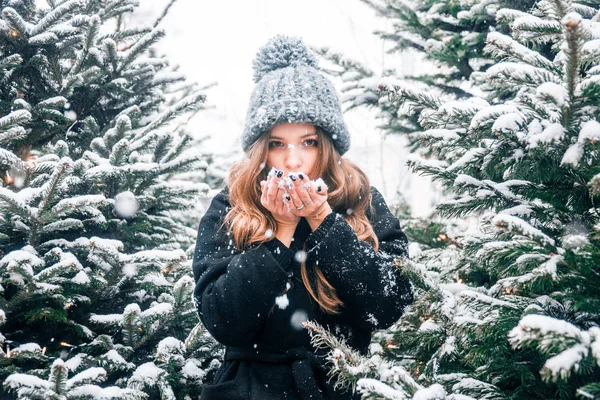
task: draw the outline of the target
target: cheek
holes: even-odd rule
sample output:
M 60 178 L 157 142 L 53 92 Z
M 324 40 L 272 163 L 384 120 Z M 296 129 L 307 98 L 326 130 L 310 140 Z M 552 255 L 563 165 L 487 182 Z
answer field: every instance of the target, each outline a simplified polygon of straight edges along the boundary
M 267 156 L 266 166 L 267 168 L 267 172 L 273 167 L 277 168 L 278 169 L 284 169 L 283 166 L 283 159 L 280 155 L 275 152 L 269 152 Z
M 313 179 L 314 170 L 315 170 L 318 158 L 318 151 L 319 150 L 315 149 L 313 151 L 307 152 L 307 153 L 304 160 L 304 169 L 307 174 Z

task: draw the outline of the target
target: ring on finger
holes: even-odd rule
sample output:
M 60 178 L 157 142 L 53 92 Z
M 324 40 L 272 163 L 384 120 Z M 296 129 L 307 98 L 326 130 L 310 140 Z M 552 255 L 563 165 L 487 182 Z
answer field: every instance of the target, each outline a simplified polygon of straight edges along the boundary
M 307 205 L 311 203 L 312 201 L 312 199 L 307 200 L 309 201 L 303 202 L 303 205 Z
M 295 208 L 299 211 L 305 208 L 305 204 L 304 203 L 299 207 L 297 207 Z

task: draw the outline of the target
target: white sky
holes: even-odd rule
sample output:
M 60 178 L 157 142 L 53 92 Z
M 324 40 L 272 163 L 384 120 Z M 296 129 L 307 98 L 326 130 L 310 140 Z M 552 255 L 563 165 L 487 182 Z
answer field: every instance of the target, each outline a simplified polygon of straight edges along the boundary
M 178 0 L 160 26 L 168 33 L 158 46 L 190 79 L 202 85 L 217 82 L 217 86 L 207 91 L 207 101 L 214 109 L 202 112 L 190 122 L 189 131 L 201 136 L 210 135 L 209 146 L 220 152 L 242 152 L 239 140 L 243 128 L 249 97 L 254 85 L 252 78 L 252 61 L 258 49 L 277 33 L 302 37 L 309 46 L 328 47 L 368 66 L 379 74 L 383 68 L 393 67 L 404 73 L 412 73 L 416 63 L 413 56 L 393 57 L 383 51 L 386 44 L 371 32 L 386 28 L 386 21 L 377 17 L 372 9 L 358 0 L 244 0 L 220 1 Z M 400 137 L 392 136 L 382 139 L 373 113 L 366 110 L 354 110 L 344 115 L 352 136 L 352 147 L 345 156 L 354 161 L 365 170 L 372 182 L 384 195 L 388 202 L 395 200 L 397 191 L 401 191 L 411 206 L 415 215 L 424 215 L 431 209 L 434 198 L 427 179 L 419 177 L 404 166 L 406 154 Z M 141 6 L 135 18 L 152 25 L 169 0 L 140 0 Z

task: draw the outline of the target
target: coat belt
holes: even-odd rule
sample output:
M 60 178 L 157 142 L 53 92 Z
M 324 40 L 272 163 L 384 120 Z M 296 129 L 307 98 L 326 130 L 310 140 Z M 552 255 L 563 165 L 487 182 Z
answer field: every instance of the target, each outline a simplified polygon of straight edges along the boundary
M 225 354 L 225 361 L 231 361 L 235 360 L 244 361 L 257 361 L 266 363 L 283 364 L 291 364 L 293 378 L 303 400 L 323 400 L 322 393 L 318 386 L 314 373 L 313 368 L 317 368 L 324 369 L 323 365 L 324 360 L 308 349 L 303 347 L 292 348 L 281 352 L 266 352 L 253 349 L 247 349 L 227 346 Z

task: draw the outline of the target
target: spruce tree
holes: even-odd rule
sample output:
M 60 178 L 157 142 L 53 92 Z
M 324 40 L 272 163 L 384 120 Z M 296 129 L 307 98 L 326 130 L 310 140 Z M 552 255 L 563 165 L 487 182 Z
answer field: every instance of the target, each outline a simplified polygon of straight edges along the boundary
M 191 259 L 198 220 L 186 215 L 207 192 L 205 158 L 189 146 L 194 140 L 184 123 L 204 107 L 205 95 L 151 48 L 165 35 L 159 27 L 124 26 L 127 15 L 135 10 L 137 0 L 0 0 L 0 271 L 0 380 L 3 384 L 0 397 L 26 399 L 168 399 L 197 398 L 203 382 L 210 379 L 220 364 L 221 348 L 200 325 L 192 299 Z M 196 173 L 202 176 L 192 181 L 178 177 Z
M 417 289 L 417 301 L 396 325 L 379 335 L 382 340 L 373 344 L 371 357 L 360 357 L 314 325 L 314 343 L 335 347 L 330 356 L 339 384 L 355 386 L 368 399 L 600 399 L 600 217 L 597 204 L 600 200 L 599 142 L 600 136 L 600 2 L 577 3 L 566 0 L 541 0 L 529 12 L 506 8 L 497 11 L 496 20 L 510 28 L 510 35 L 495 31 L 488 33 L 484 52 L 496 62 L 484 71 L 470 74 L 472 86 L 481 88 L 481 95 L 458 101 L 417 89 L 403 81 L 385 77 L 379 82 L 382 93 L 398 108 L 405 104 L 419 110 L 418 123 L 432 159 L 412 159 L 409 164 L 417 172 L 430 175 L 453 191 L 455 197 L 438 205 L 437 212 L 444 217 L 477 218 L 478 223 L 457 236 L 457 254 L 450 258 L 443 274 L 438 274 L 413 260 L 398 260 L 398 266 L 411 276 Z
M 410 54 L 417 59 L 417 72 L 411 75 L 401 74 L 402 66 L 387 62 L 383 71 L 377 72 L 364 65 L 326 48 L 317 51 L 334 65 L 328 72 L 339 77 L 344 83 L 341 89 L 347 110 L 359 107 L 374 107 L 382 121 L 380 127 L 386 134 L 403 134 L 409 140 L 409 149 L 424 151 L 419 135 L 422 130 L 417 120 L 421 110 L 417 103 L 399 109 L 381 97 L 377 86 L 381 77 L 399 77 L 423 91 L 430 91 L 448 100 L 469 98 L 474 95 L 480 95 L 478 86 L 470 83 L 471 73 L 484 72 L 495 61 L 484 50 L 486 34 L 493 31 L 508 33 L 508 29 L 497 21 L 496 12 L 500 7 L 526 11 L 534 4 L 534 0 L 473 0 L 467 1 L 445 0 L 360 0 L 374 10 L 386 28 L 374 32 L 385 45 L 387 53 L 398 58 Z

